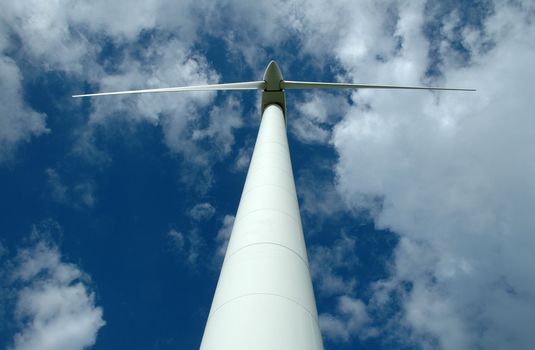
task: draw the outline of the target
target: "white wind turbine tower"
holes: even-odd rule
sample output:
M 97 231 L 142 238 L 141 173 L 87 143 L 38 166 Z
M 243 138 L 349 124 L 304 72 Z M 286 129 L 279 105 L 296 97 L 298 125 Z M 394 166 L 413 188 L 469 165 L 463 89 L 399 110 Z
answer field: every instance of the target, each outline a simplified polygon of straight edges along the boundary
M 86 94 L 72 96 L 79 97 L 164 92 L 223 90 L 262 90 L 261 123 L 231 235 L 200 347 L 201 350 L 321 350 L 323 347 L 295 187 L 287 140 L 286 123 L 285 90 L 294 89 L 327 88 L 445 90 L 476 91 L 472 89 L 460 89 L 429 87 L 285 81 L 276 62 L 271 61 L 265 71 L 263 80 L 247 82 Z

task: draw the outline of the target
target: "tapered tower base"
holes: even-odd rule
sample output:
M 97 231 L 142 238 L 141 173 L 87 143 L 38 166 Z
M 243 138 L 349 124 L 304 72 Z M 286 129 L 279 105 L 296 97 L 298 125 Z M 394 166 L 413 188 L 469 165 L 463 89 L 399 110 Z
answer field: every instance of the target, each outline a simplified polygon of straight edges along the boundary
M 201 345 L 201 350 L 321 350 L 323 348 L 309 269 L 287 140 L 286 127 L 282 108 L 277 105 L 269 105 L 264 110 L 259 132 L 228 247 Z

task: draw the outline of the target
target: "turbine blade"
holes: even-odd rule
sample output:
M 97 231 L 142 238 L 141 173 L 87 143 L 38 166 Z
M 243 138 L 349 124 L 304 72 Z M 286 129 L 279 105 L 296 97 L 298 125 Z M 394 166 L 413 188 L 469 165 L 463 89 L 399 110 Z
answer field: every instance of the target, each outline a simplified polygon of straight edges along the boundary
M 265 83 L 264 81 L 252 81 L 250 82 L 244 82 L 232 83 L 189 86 L 181 87 L 159 88 L 154 89 L 134 90 L 110 92 L 105 92 L 86 94 L 73 95 L 74 98 L 81 97 L 91 97 L 96 96 L 117 95 L 132 94 L 151 93 L 178 92 L 187 91 L 205 91 L 228 90 L 253 90 L 264 89 Z
M 367 89 L 399 89 L 422 90 L 441 90 L 464 91 L 476 91 L 475 89 L 459 88 L 436 87 L 416 86 L 383 85 L 363 84 L 330 83 L 318 82 L 289 81 L 288 81 L 282 81 L 280 86 L 284 89 L 304 89 L 325 88 L 329 89 L 336 88 L 344 88 Z

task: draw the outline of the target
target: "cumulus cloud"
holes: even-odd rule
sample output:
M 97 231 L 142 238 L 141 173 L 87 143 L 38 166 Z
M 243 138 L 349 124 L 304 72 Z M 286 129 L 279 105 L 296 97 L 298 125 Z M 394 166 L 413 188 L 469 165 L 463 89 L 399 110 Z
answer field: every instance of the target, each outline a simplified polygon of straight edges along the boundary
M 25 43 L 22 51 L 37 62 L 41 62 L 43 68 L 64 71 L 84 75 L 93 83 L 95 78 L 87 73 L 99 73 L 97 56 L 102 47 L 102 42 L 107 39 L 121 45 L 135 42 L 143 31 L 157 29 L 165 29 L 172 31 L 186 41 L 192 41 L 195 36 L 195 21 L 189 16 L 192 4 L 202 7 L 202 2 L 184 1 L 170 9 L 169 6 L 172 2 L 164 0 L 151 0 L 133 7 L 129 1 L 120 0 L 111 4 L 105 1 L 82 2 L 69 0 L 64 0 L 48 3 L 32 0 L 24 2 L 6 3 L 1 14 L 7 30 Z M 184 30 L 176 30 L 179 25 Z
M 532 234 L 534 227 L 530 212 L 535 205 L 535 189 L 531 180 L 535 175 L 535 168 L 529 160 L 535 156 L 533 84 L 535 73 L 529 62 L 535 60 L 533 4 L 526 2 L 508 3 L 495 1 L 493 14 L 483 18 L 480 27 L 450 14 L 438 38 L 425 37 L 423 29 L 429 19 L 440 14 L 424 12 L 434 9 L 421 3 L 400 6 L 394 33 L 402 44 L 398 50 L 367 68 L 367 75 L 378 81 L 405 82 L 434 79 L 453 85 L 479 88 L 476 94 L 411 94 L 399 92 L 364 91 L 352 94 L 356 104 L 335 128 L 333 142 L 340 155 L 337 171 L 339 177 L 338 190 L 351 206 L 375 206 L 375 221 L 379 228 L 388 228 L 401 235 L 391 279 L 376 284 L 376 303 L 383 306 L 394 292 L 403 294 L 400 323 L 412 330 L 412 340 L 424 348 L 529 348 L 535 339 L 528 327 L 535 322 L 535 282 L 528 267 L 535 241 Z M 341 60 L 354 79 L 364 71 L 364 64 L 349 62 L 361 52 L 340 42 Z M 452 53 L 451 40 L 456 35 L 469 55 L 468 61 Z M 426 70 L 437 61 L 441 76 L 426 76 Z M 439 59 L 430 55 L 433 40 L 439 40 Z M 383 49 L 372 44 L 365 52 L 366 58 Z M 369 197 L 382 199 L 378 204 L 365 201 Z M 378 41 L 391 42 L 391 38 L 380 35 Z
M 218 82 L 219 77 L 196 46 L 196 40 L 204 25 L 194 13 L 202 13 L 210 17 L 212 4 L 202 1 L 185 1 L 178 3 L 165 0 L 152 0 L 136 6 L 127 1 L 118 1 L 111 4 L 105 1 L 85 2 L 64 0 L 51 3 L 32 1 L 5 4 L 1 15 L 0 59 L 0 74 L 3 91 L 0 115 L 0 148 L 3 159 L 12 154 L 18 144 L 47 131 L 44 115 L 33 111 L 22 99 L 20 66 L 25 62 L 32 62 L 34 70 L 25 70 L 30 75 L 44 71 L 60 72 L 80 85 L 93 90 L 118 90 L 198 84 Z M 234 141 L 233 131 L 241 126 L 241 110 L 237 99 L 230 98 L 212 108 L 215 101 L 215 92 L 194 92 L 185 94 L 162 94 L 94 99 L 90 100 L 91 112 L 89 125 L 72 132 L 88 136 L 77 140 L 74 148 L 78 154 L 91 155 L 102 152 L 94 144 L 95 140 L 90 136 L 95 128 L 119 117 L 131 125 L 148 122 L 162 129 L 164 141 L 169 148 L 194 166 L 184 179 L 201 176 L 200 188 L 209 188 L 211 181 L 211 166 L 214 160 L 227 156 Z M 204 141 L 217 143 L 216 151 L 203 145 Z M 111 47 L 114 54 L 101 55 Z M 81 100 L 72 101 L 81 105 Z
M 96 305 L 94 293 L 89 288 L 90 281 L 88 276 L 75 265 L 62 261 L 61 254 L 56 246 L 40 239 L 34 246 L 21 250 L 14 261 L 12 274 L 14 283 L 17 287 L 16 295 L 15 318 L 20 327 L 19 331 L 14 336 L 11 349 L 15 350 L 30 349 L 84 349 L 95 344 L 98 330 L 105 325 L 102 308 Z
M 535 205 L 535 188 L 531 179 L 535 177 L 534 90 L 535 33 L 532 1 L 499 1 L 477 2 L 475 11 L 467 2 L 401 1 L 339 1 L 335 3 L 301 0 L 254 4 L 231 0 L 210 7 L 204 1 L 182 2 L 175 8 L 165 1 L 148 1 L 138 8 L 123 0 L 110 5 L 102 0 L 92 6 L 79 2 L 58 2 L 46 6 L 37 2 L 12 2 L 2 10 L 3 33 L 16 34 L 25 44 L 19 53 L 48 69 L 65 70 L 101 89 L 122 89 L 219 81 L 219 76 L 204 57 L 191 49 L 199 27 L 227 43 L 229 57 L 260 73 L 267 52 L 279 52 L 281 61 L 295 59 L 284 53 L 283 46 L 297 42 L 300 57 L 311 58 L 314 69 L 331 62 L 338 80 L 359 82 L 410 84 L 427 83 L 474 87 L 480 91 L 473 94 L 359 90 L 352 93 L 349 101 L 336 96 L 306 95 L 298 105 L 299 116 L 290 129 L 299 140 L 308 143 L 332 144 L 340 156 L 336 169 L 338 194 L 352 208 L 369 210 L 379 228 L 388 228 L 401 236 L 395 253 L 391 277 L 374 285 L 373 307 L 388 306 L 393 293 L 401 294 L 399 312 L 393 319 L 398 327 L 410 329 L 411 339 L 421 347 L 458 348 L 528 348 L 535 340 L 529 327 L 535 323 L 535 281 L 529 268 L 534 247 L 532 209 Z M 233 142 L 232 130 L 240 127 L 239 110 L 231 99 L 210 110 L 214 94 L 177 94 L 95 100 L 92 104 L 91 124 L 99 125 L 116 118 L 162 126 L 164 143 L 206 172 L 211 159 L 201 145 L 206 141 L 215 141 L 221 151 L 213 154 L 226 156 Z M 0 143 L 5 150 L 47 131 L 44 116 L 25 105 L 21 88 L 22 76 L 14 58 L 6 56 L 7 36 L 0 34 L 1 59 L 0 71 L 7 88 L 0 117 Z M 334 314 L 324 316 L 324 331 L 344 341 L 352 319 L 340 306 Z M 96 60 L 104 38 L 125 48 L 113 64 Z M 186 254 L 195 258 L 196 240 L 173 229 L 169 235 Z M 132 45 L 143 31 L 154 32 L 144 53 L 132 51 Z M 346 278 L 335 291 L 348 294 L 353 282 Z M 216 124 L 221 114 L 231 115 L 226 124 Z M 118 13 L 129 13 L 122 22 L 115 21 Z M 325 253 L 327 261 L 336 266 L 337 260 Z M 204 20 L 190 14 L 202 11 Z M 225 228 L 220 242 L 228 235 Z

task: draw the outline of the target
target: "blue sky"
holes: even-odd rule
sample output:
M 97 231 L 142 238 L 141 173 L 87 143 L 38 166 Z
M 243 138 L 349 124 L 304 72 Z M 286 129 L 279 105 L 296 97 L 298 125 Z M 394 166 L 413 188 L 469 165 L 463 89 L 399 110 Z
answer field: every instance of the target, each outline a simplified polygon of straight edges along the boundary
M 447 85 L 479 89 L 472 94 L 393 91 L 288 92 L 288 135 L 325 349 L 529 349 L 535 341 L 535 279 L 533 274 L 535 179 L 535 87 L 535 8 L 532 1 L 338 1 L 331 3 L 298 0 L 252 4 L 240 1 L 184 1 L 150 0 L 134 6 L 130 1 L 1 1 L 0 28 L 0 349 L 196 349 L 199 345 L 259 124 L 259 94 L 255 92 L 190 93 L 74 100 L 73 93 L 258 80 L 270 59 L 278 60 L 285 79 L 366 83 Z

